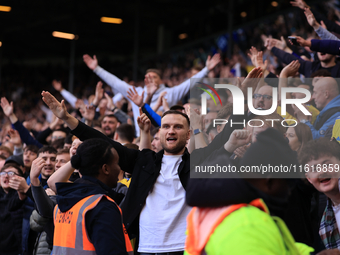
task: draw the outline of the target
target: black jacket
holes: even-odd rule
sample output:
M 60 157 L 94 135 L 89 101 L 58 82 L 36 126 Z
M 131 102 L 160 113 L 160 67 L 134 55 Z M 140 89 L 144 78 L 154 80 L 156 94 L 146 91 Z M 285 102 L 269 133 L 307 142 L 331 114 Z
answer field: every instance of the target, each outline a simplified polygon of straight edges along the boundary
M 164 149 L 157 153 L 149 149 L 145 149 L 141 151 L 127 148 L 105 136 L 105 135 L 81 122 L 78 125 L 72 132 L 76 136 L 81 140 L 85 140 L 91 138 L 101 138 L 111 143 L 118 153 L 119 155 L 119 162 L 120 168 L 133 175 L 124 203 L 122 207 L 124 223 L 131 238 L 139 235 L 139 216 L 141 211 L 145 204 L 146 199 L 160 173 L 163 154 L 164 154 Z M 182 157 L 182 161 L 178 169 L 178 175 L 185 190 L 190 176 L 190 163 L 189 159 L 190 155 L 186 149 Z

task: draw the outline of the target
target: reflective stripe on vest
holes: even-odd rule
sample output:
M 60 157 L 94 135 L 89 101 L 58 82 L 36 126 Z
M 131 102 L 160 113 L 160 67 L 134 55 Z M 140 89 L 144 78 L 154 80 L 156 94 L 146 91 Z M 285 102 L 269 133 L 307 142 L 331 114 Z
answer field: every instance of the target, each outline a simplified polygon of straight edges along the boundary
M 64 213 L 59 211 L 58 205 L 55 206 L 54 213 L 54 222 L 55 228 L 54 232 L 53 249 L 52 254 L 61 254 L 65 255 L 70 254 L 83 254 L 85 255 L 96 254 L 95 249 L 89 238 L 88 234 L 86 230 L 85 221 L 85 214 L 96 206 L 104 196 L 110 201 L 116 204 L 114 200 L 109 197 L 105 195 L 99 194 L 101 195 L 95 195 L 89 196 L 83 199 L 73 206 L 71 209 Z M 123 222 L 122 221 L 123 233 L 124 233 L 126 249 L 129 254 L 133 254 L 133 250 Z M 121 208 L 117 205 L 121 215 L 122 216 Z
M 230 214 L 240 208 L 250 205 L 254 206 L 267 213 L 270 213 L 267 207 L 261 199 L 255 199 L 251 203 L 247 204 L 246 203 L 233 205 L 224 207 L 217 217 L 213 222 L 212 226 L 206 231 L 210 231 L 205 235 L 205 239 L 203 239 L 203 242 L 199 243 L 195 235 L 196 230 L 194 223 L 199 214 L 199 210 L 205 210 L 208 208 L 202 208 L 202 209 L 195 207 L 191 210 L 187 217 L 187 236 L 185 245 L 185 249 L 189 255 L 200 255 L 204 253 L 204 249 L 210 237 L 213 233 L 217 226 Z

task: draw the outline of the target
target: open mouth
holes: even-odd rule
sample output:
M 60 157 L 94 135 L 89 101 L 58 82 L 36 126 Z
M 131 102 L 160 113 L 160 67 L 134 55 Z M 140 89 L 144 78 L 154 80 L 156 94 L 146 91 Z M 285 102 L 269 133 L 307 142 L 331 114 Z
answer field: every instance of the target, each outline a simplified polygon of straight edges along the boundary
M 320 182 L 321 183 L 325 184 L 330 182 L 331 178 L 324 178 L 319 180 Z
M 177 138 L 171 137 L 170 137 L 166 139 L 168 142 L 176 142 L 177 140 Z

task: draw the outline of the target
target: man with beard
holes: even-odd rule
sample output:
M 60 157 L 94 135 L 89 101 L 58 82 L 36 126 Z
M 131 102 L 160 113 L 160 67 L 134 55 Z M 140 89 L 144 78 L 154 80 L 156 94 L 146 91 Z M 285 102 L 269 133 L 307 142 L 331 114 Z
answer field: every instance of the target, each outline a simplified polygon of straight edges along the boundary
M 106 115 L 103 119 L 101 123 L 101 127 L 103 130 L 106 136 L 110 137 L 109 138 L 113 139 L 116 129 L 120 124 L 119 120 L 118 119 L 114 114 L 109 114 L 111 115 Z
M 119 155 L 119 166 L 127 172 L 131 173 L 133 177 L 122 208 L 123 212 L 124 223 L 131 238 L 138 236 L 139 243 L 135 245 L 139 253 L 156 253 L 183 254 L 185 241 L 186 218 L 191 208 L 185 203 L 185 189 L 190 176 L 190 170 L 189 154 L 185 146 L 187 141 L 190 137 L 189 119 L 187 115 L 177 111 L 168 111 L 163 114 L 159 133 L 162 150 L 157 153 L 151 150 L 151 144 L 149 139 L 151 122 L 144 113 L 138 119 L 138 123 L 141 130 L 141 141 L 146 138 L 148 143 L 147 148 L 141 151 L 127 148 L 109 138 L 101 133 L 82 123 L 68 113 L 63 101 L 61 105 L 49 92 L 42 92 L 43 100 L 57 117 L 65 121 L 74 134 L 81 140 L 98 137 L 105 139 L 112 144 Z

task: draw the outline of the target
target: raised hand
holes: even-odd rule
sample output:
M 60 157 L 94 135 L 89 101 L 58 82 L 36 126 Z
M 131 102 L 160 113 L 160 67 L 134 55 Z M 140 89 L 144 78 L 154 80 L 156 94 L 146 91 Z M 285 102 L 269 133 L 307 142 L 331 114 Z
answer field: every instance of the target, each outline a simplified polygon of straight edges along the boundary
M 297 41 L 297 43 L 301 44 L 299 45 L 303 47 L 308 46 L 306 47 L 311 47 L 311 40 L 304 40 L 303 38 L 299 36 L 295 36 Z M 292 44 L 291 40 L 290 43 Z
M 111 97 L 106 93 L 104 93 L 104 95 L 107 100 L 107 109 L 112 111 L 115 107 L 115 105 L 114 105 L 112 97 Z
M 130 88 L 127 92 L 127 98 L 129 99 L 139 107 L 142 107 L 143 106 L 144 90 L 140 96 L 137 92 L 135 87 L 132 88 L 134 89 Z
M 22 143 L 19 132 L 17 130 L 11 129 L 9 130 L 8 131 L 8 135 L 10 136 L 10 140 L 9 140 L 14 146 L 19 147 L 23 144 Z
M 208 71 L 210 71 L 215 68 L 215 66 L 219 63 L 220 63 L 221 60 L 220 55 L 221 54 L 217 53 L 213 55 L 213 57 L 208 56 L 207 60 L 206 61 L 206 66 L 208 69 Z
M 314 30 L 318 29 L 320 25 L 315 18 L 314 15 L 309 8 L 305 8 L 305 9 L 304 13 L 309 24 L 311 26 L 315 29 Z
M 163 91 L 159 96 L 155 104 L 152 108 L 155 112 L 157 112 L 159 107 L 163 104 L 162 103 L 163 97 L 168 93 L 165 91 Z
M 96 86 L 95 95 L 95 97 L 92 103 L 95 105 L 98 105 L 100 101 L 103 97 L 104 93 L 104 89 L 102 87 L 103 83 L 100 81 L 99 81 Z
M 150 130 L 151 126 L 151 122 L 147 115 L 144 113 L 143 113 L 141 108 L 139 108 L 140 114 L 141 115 L 137 117 L 137 122 L 140 129 L 142 131 L 145 133 L 148 133 Z
M 83 55 L 83 60 L 88 67 L 89 69 L 94 70 L 98 65 L 98 61 L 95 54 L 92 59 L 88 54 L 84 54 L 86 55 Z
M 248 87 L 252 87 L 254 89 L 251 91 L 255 91 L 256 88 L 259 81 L 262 76 L 263 72 L 261 67 L 257 67 L 257 68 L 252 69 L 248 74 L 244 81 L 241 84 L 241 89 L 244 93 L 246 92 Z
M 53 79 L 52 84 L 55 90 L 61 92 L 63 89 L 61 81 L 54 80 Z
M 2 97 L 1 100 L 1 106 L 5 115 L 8 117 L 13 114 L 13 108 L 14 110 L 13 103 L 14 102 L 9 103 L 7 99 L 4 97 Z
M 163 96 L 162 98 L 162 102 L 163 110 L 166 111 L 170 110 L 170 108 L 166 98 Z
M 29 186 L 26 182 L 25 178 L 20 176 L 15 175 L 9 179 L 9 185 L 12 189 L 16 190 L 21 193 L 26 193 L 29 188 Z
M 33 186 L 38 186 L 40 185 L 39 176 L 40 175 L 43 168 L 46 164 L 46 162 L 43 158 L 39 157 L 32 161 L 32 164 L 30 172 L 30 176 L 31 182 Z
M 227 151 L 231 153 L 232 153 L 239 147 L 245 145 L 249 143 L 251 139 L 251 132 L 248 130 L 234 130 L 230 136 L 229 140 L 225 143 L 224 148 Z
M 300 64 L 298 60 L 295 60 L 290 63 L 290 64 L 283 68 L 283 69 L 280 74 L 280 78 L 286 78 L 291 76 L 295 76 L 298 71 L 300 67 Z
M 64 100 L 61 101 L 61 103 L 52 95 L 48 92 L 44 91 L 40 94 L 44 97 L 42 99 L 47 105 L 54 114 L 54 115 L 60 119 L 64 120 L 64 121 L 68 118 L 68 114 Z
M 144 80 L 147 91 L 147 95 L 151 96 L 151 98 L 156 91 L 157 91 L 158 87 L 158 86 L 150 74 L 146 74 Z
M 281 40 L 276 39 L 272 38 L 266 38 L 264 45 L 269 50 L 270 50 L 274 47 L 278 48 L 282 50 L 284 50 L 287 46 L 285 39 L 281 35 Z
M 84 105 L 83 107 L 79 109 L 79 110 L 84 118 L 88 121 L 92 121 L 94 119 L 95 115 L 95 110 L 96 110 L 94 106 L 92 106 Z
M 303 10 L 306 8 L 310 8 L 309 7 L 303 0 L 296 0 L 289 2 L 293 5 L 291 6 L 297 7 Z

